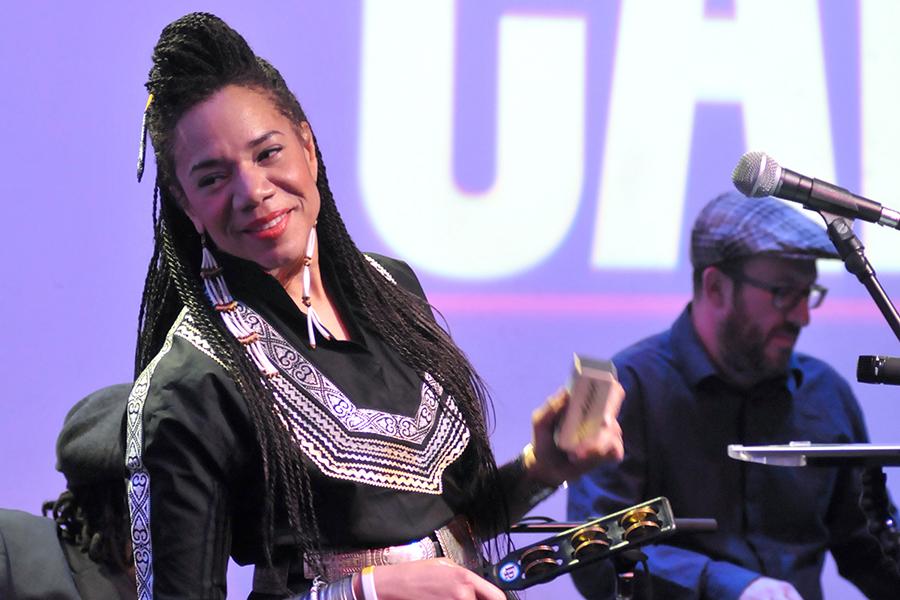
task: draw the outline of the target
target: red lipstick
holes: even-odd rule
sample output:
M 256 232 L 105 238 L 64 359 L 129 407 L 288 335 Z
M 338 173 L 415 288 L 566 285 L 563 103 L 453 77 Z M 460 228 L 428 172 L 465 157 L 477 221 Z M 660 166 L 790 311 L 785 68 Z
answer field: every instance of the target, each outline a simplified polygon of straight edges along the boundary
M 291 209 L 285 209 L 270 213 L 249 223 L 243 230 L 243 232 L 256 238 L 261 239 L 273 239 L 282 235 L 286 229 L 290 216 Z

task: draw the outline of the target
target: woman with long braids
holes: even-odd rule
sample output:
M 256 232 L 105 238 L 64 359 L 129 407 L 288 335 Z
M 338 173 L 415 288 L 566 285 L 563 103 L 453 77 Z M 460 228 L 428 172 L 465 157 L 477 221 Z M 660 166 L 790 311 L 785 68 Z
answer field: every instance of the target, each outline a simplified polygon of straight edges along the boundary
M 255 54 L 237 32 L 213 15 L 194 12 L 165 27 L 154 51 L 145 121 L 156 158 L 157 176 L 154 200 L 155 245 L 141 306 L 135 382 L 128 404 L 126 446 L 134 560 L 140 598 L 224 598 L 227 558 L 256 565 L 252 598 L 310 597 L 373 600 L 448 598 L 502 599 L 503 593 L 468 569 L 478 565 L 481 545 L 503 531 L 556 485 L 602 461 L 622 458 L 622 440 L 615 418 L 622 392 L 615 392 L 602 433 L 576 453 L 563 453 L 553 444 L 553 426 L 569 397 L 559 392 L 535 413 L 532 443 L 516 461 L 497 469 L 486 428 L 487 393 L 470 363 L 435 321 L 414 273 L 402 262 L 360 252 L 347 233 L 329 188 L 325 166 L 308 119 L 276 69 Z

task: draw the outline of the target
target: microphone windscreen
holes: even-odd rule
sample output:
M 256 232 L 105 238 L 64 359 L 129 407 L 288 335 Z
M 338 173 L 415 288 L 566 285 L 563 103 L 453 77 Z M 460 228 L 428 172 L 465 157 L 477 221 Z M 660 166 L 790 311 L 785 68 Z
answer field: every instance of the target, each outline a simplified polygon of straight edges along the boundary
M 736 189 L 746 196 L 751 197 L 764 197 L 773 195 L 777 191 L 780 181 L 781 169 L 775 160 L 762 152 L 753 151 L 745 153 L 741 158 L 732 173 L 732 179 Z

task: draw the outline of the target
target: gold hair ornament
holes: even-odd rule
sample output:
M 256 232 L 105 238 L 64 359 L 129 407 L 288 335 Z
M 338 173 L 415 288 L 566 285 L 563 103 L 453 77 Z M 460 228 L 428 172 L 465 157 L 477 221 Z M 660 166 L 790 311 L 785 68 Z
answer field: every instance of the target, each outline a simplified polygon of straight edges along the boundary
M 149 109 L 154 98 L 154 96 L 151 92 L 148 97 L 143 114 L 142 120 L 137 168 L 137 179 L 140 183 L 144 171 L 147 139 L 148 119 L 148 115 Z

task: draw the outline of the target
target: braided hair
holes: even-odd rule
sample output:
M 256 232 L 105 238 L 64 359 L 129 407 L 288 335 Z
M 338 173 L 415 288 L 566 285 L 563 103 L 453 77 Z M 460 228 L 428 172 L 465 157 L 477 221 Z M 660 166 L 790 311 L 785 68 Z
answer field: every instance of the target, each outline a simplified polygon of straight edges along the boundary
M 179 311 L 186 306 L 198 328 L 219 357 L 247 403 L 260 453 L 265 483 L 263 542 L 267 560 L 270 556 L 275 513 L 295 531 L 301 551 L 316 565 L 321 550 L 309 473 L 293 440 L 271 409 L 273 389 L 238 342 L 228 331 L 204 294 L 199 272 L 201 246 L 199 236 L 178 203 L 179 184 L 175 175 L 173 131 L 183 114 L 227 85 L 243 86 L 267 95 L 279 111 L 296 124 L 308 121 L 304 111 L 276 68 L 255 55 L 245 40 L 217 16 L 192 12 L 165 27 L 154 50 L 152 66 L 146 87 L 153 96 L 145 117 L 157 164 L 153 217 L 155 242 L 141 303 L 135 365 L 136 374 L 143 370 L 160 348 Z M 320 265 L 340 275 L 347 294 L 393 351 L 422 376 L 430 374 L 454 397 L 471 435 L 470 451 L 463 454 L 467 471 L 474 474 L 471 501 L 465 512 L 483 541 L 506 529 L 505 502 L 499 490 L 497 468 L 488 440 L 487 413 L 491 405 L 485 386 L 468 360 L 434 319 L 428 304 L 401 287 L 389 283 L 369 263 L 350 238 L 330 190 L 325 165 L 316 142 L 317 186 L 321 203 L 317 224 Z
M 130 550 L 131 541 L 124 481 L 119 478 L 83 485 L 70 485 L 56 500 L 43 503 L 42 513 L 53 518 L 57 525 L 57 531 L 61 540 L 74 546 L 86 553 L 91 560 L 106 567 L 113 573 L 125 572 L 133 566 L 133 557 Z

